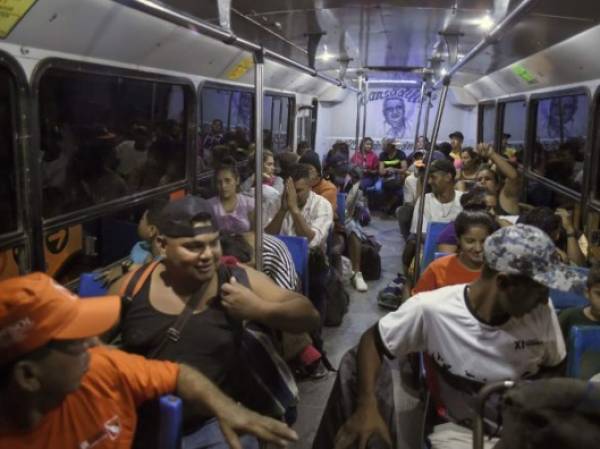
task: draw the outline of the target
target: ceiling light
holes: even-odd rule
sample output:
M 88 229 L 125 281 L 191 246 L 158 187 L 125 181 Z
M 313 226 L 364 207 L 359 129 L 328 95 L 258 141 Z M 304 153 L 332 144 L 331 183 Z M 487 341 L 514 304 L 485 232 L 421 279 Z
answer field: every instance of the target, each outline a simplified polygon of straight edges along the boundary
M 328 52 L 327 44 L 323 46 L 323 51 L 320 55 L 316 56 L 316 59 L 326 62 L 331 60 L 336 56 Z
M 481 18 L 477 20 L 477 23 L 480 28 L 485 31 L 489 31 L 494 25 L 495 24 L 493 20 L 489 15 L 486 15 Z
M 440 74 L 441 72 L 441 76 L 445 76 L 449 73 L 448 72 L 446 68 L 442 68 Z

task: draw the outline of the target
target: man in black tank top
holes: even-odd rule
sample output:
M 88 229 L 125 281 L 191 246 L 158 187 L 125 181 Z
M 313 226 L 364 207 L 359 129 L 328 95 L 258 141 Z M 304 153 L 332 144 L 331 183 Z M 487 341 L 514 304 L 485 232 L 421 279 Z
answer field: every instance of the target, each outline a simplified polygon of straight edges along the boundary
M 131 297 L 125 303 L 120 326 L 125 349 L 151 357 L 187 363 L 205 374 L 221 388 L 236 399 L 241 398 L 237 379 L 243 375 L 237 365 L 242 321 L 246 320 L 260 323 L 270 328 L 296 333 L 309 332 L 318 327 L 320 318 L 310 301 L 300 294 L 277 287 L 266 275 L 248 267 L 225 268 L 221 261 L 222 253 L 219 240 L 219 231 L 210 206 L 207 201 L 197 197 L 188 196 L 170 203 L 164 208 L 158 221 L 159 235 L 156 240 L 164 258 L 160 261 L 142 268 L 131 277 L 118 282 L 111 290 L 124 292 L 132 283 L 136 288 L 127 290 Z M 205 416 L 186 417 L 187 428 L 195 433 L 184 437 L 184 447 L 199 448 L 222 438 L 217 426 Z M 165 334 L 176 322 L 193 296 L 195 308 L 179 331 L 179 340 L 165 344 Z M 244 443 L 244 448 L 256 448 L 256 439 Z

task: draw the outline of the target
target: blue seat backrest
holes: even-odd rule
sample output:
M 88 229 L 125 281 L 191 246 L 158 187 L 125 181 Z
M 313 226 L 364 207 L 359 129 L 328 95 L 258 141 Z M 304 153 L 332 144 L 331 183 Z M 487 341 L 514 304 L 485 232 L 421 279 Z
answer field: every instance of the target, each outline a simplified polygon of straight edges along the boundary
M 183 418 L 183 408 L 181 399 L 173 395 L 165 395 L 160 398 L 160 415 L 159 419 L 160 423 L 159 430 L 159 443 L 158 447 L 161 449 L 180 449 L 181 445 Z
M 294 263 L 296 272 L 301 280 L 303 293 L 308 294 L 308 267 L 309 249 L 308 240 L 304 237 L 291 236 L 277 235 L 276 237 L 283 241 L 286 245 L 292 256 Z
M 345 219 L 345 215 L 346 199 L 347 194 L 342 192 L 338 192 L 337 195 L 337 213 L 339 220 L 340 223 L 344 223 Z
M 79 297 L 89 297 L 102 296 L 107 294 L 107 288 L 103 285 L 101 281 L 97 280 L 98 273 L 91 273 L 83 273 L 80 277 L 78 291 Z
M 577 293 L 566 292 L 554 289 L 550 289 L 550 297 L 554 307 L 558 311 L 573 307 L 581 307 L 586 306 L 588 302 L 585 296 L 576 294 Z M 579 267 L 576 269 L 587 277 L 589 270 L 583 267 Z
M 164 395 L 159 398 L 158 417 L 159 424 L 157 438 L 157 448 L 164 449 L 179 449 L 181 445 L 182 427 L 183 418 L 182 401 L 178 397 L 171 395 Z M 107 288 L 102 285 L 96 278 L 98 273 L 83 273 L 80 278 L 78 292 L 79 296 L 85 298 L 85 297 L 102 296 L 107 294 Z
M 587 379 L 600 372 L 600 325 L 596 326 L 574 326 L 570 329 L 568 343 L 567 371 L 567 375 L 574 378 Z
M 434 258 L 437 246 L 437 239 L 442 230 L 448 225 L 448 223 L 436 222 L 429 222 L 427 226 L 427 230 L 423 250 L 423 254 L 421 262 L 421 272 L 423 272 L 431 262 Z

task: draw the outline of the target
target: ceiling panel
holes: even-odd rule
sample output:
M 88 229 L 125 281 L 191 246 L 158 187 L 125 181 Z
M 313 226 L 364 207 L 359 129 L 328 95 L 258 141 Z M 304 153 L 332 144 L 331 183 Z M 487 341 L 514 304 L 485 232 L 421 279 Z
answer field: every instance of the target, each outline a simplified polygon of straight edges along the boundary
M 486 35 L 476 22 L 487 12 L 497 23 L 522 0 L 404 0 L 386 1 L 362 0 L 232 0 L 232 30 L 236 35 L 255 42 L 304 64 L 308 64 L 308 34 L 325 33 L 320 40 L 316 56 L 330 55 L 330 59 L 317 58 L 316 68 L 337 77 L 340 66 L 339 59 L 351 59 L 346 77 L 351 79 L 367 66 L 381 66 L 389 68 L 380 76 L 390 78 L 403 78 L 410 75 L 401 72 L 391 73 L 390 69 L 427 67 L 432 56 L 438 53 L 444 66 L 449 66 L 455 61 L 450 55 L 465 54 Z M 562 41 L 600 23 L 600 8 L 598 0 L 540 0 L 528 16 L 480 55 L 461 70 L 468 79 L 489 74 Z M 202 19 L 218 23 L 217 0 L 162 0 L 167 4 Z M 450 48 L 439 32 L 449 33 Z

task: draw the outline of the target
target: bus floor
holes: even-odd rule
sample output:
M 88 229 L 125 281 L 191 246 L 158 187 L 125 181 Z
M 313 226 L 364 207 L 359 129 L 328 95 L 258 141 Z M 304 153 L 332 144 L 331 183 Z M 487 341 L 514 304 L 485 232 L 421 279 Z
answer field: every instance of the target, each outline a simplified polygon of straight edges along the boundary
M 369 291 L 365 293 L 359 293 L 347 283 L 346 288 L 350 295 L 350 304 L 349 309 L 340 327 L 324 327 L 323 334 L 327 355 L 334 367 L 338 366 L 342 357 L 347 351 L 357 344 L 363 332 L 387 312 L 377 306 L 377 292 L 384 288 L 388 282 L 394 278 L 401 265 L 401 255 L 403 250 L 404 242 L 400 234 L 396 219 L 382 219 L 374 215 L 371 224 L 365 229 L 367 233 L 374 235 L 382 246 L 380 253 L 382 269 L 382 277 L 377 281 L 368 282 Z M 328 398 L 335 379 L 335 373 L 329 373 L 326 377 L 318 380 L 307 380 L 299 383 L 300 399 L 298 410 L 298 418 L 294 427 L 299 436 L 299 442 L 288 447 L 296 449 L 308 449 L 312 447 L 312 443 Z

